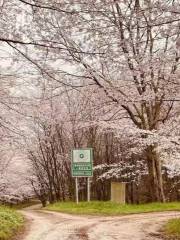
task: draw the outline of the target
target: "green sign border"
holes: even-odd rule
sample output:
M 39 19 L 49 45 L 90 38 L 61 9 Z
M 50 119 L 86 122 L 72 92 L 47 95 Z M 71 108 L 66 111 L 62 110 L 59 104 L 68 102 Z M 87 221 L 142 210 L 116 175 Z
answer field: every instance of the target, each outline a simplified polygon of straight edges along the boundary
M 71 152 L 71 171 L 72 177 L 93 177 L 93 148 L 74 148 L 76 149 L 72 149 Z M 91 166 L 91 175 L 79 175 L 77 176 L 73 175 L 73 163 L 74 165 L 73 156 L 73 152 L 74 150 L 78 150 L 81 151 L 86 150 L 90 150 L 90 162 L 88 164 L 92 165 Z M 86 162 L 83 162 L 79 163 L 79 165 L 87 164 L 88 163 Z M 77 165 L 77 162 L 76 163 Z

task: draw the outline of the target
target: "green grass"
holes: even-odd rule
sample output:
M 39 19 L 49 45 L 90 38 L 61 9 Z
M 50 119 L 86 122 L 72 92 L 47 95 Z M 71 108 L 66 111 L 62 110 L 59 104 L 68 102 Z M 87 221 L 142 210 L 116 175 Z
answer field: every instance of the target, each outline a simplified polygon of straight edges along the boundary
M 180 238 L 180 217 L 179 219 L 175 219 L 169 220 L 167 224 L 166 223 L 164 231 L 166 236 L 170 239 L 175 239 L 179 240 Z
M 28 207 L 38 204 L 40 204 L 40 201 L 39 201 L 35 199 L 35 200 L 28 201 L 26 202 L 16 204 L 18 205 L 13 205 L 12 208 L 18 210 Z
M 78 204 L 71 202 L 59 202 L 52 204 L 49 205 L 44 209 L 52 211 L 56 211 L 73 214 L 86 214 L 107 215 L 115 215 L 128 214 L 141 213 L 154 212 L 167 211 L 176 210 L 180 211 L 180 202 L 164 203 L 157 203 L 141 204 L 137 205 L 127 204 L 123 205 L 115 203 L 109 202 L 98 201 L 94 201 L 89 203 L 85 202 L 81 202 Z
M 23 225 L 24 220 L 22 216 L 14 210 L 10 208 L 4 206 L 0 206 L 0 240 L 8 240 L 15 235 L 15 234 Z

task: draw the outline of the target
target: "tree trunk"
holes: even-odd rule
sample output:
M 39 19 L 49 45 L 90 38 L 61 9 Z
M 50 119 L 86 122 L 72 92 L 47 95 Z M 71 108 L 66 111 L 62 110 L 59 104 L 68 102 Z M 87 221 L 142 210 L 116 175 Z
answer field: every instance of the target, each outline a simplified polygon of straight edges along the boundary
M 46 207 L 47 203 L 46 199 L 41 199 L 42 206 L 45 207 Z
M 154 147 L 150 146 L 152 147 L 148 147 L 147 152 L 147 162 L 148 166 L 149 178 L 150 189 L 152 201 L 165 202 L 165 198 L 163 186 L 162 171 L 162 169 L 161 162 L 157 153 Z

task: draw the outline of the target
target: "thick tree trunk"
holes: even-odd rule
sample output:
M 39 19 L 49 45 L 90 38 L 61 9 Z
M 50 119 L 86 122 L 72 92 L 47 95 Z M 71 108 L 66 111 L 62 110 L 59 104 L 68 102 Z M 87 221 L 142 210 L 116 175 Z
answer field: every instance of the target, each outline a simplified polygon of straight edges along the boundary
M 157 153 L 154 147 L 148 147 L 147 152 L 147 160 L 149 175 L 149 180 L 151 196 L 152 199 L 150 200 L 154 201 L 165 202 L 165 198 L 163 186 L 162 171 L 162 169 L 161 162 Z

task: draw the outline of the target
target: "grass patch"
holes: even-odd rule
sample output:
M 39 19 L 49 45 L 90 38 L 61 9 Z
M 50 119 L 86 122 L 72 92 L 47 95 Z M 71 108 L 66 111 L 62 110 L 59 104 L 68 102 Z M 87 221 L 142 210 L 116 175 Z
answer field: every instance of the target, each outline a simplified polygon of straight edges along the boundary
M 52 204 L 49 205 L 45 208 L 46 210 L 55 211 L 73 214 L 86 214 L 107 215 L 115 215 L 128 214 L 141 213 L 154 212 L 169 211 L 176 210 L 180 211 L 180 202 L 164 203 L 154 203 L 134 205 L 132 204 L 125 204 L 125 205 L 109 202 L 97 201 L 93 201 L 89 203 L 87 202 L 81 202 L 78 204 L 71 202 L 59 202 Z
M 0 206 L 0 240 L 8 240 L 15 235 L 15 234 L 23 225 L 24 220 L 21 214 L 18 213 L 14 210 L 10 208 L 4 206 Z
M 179 240 L 180 238 L 180 217 L 179 219 L 175 219 L 169 220 L 167 224 L 166 224 L 164 229 L 165 235 L 166 235 L 168 239 L 175 239 Z
M 19 203 L 15 205 L 11 206 L 13 208 L 18 210 L 28 207 L 38 204 L 40 204 L 40 201 L 36 200 L 30 200 L 32 201 L 22 202 L 24 203 Z

